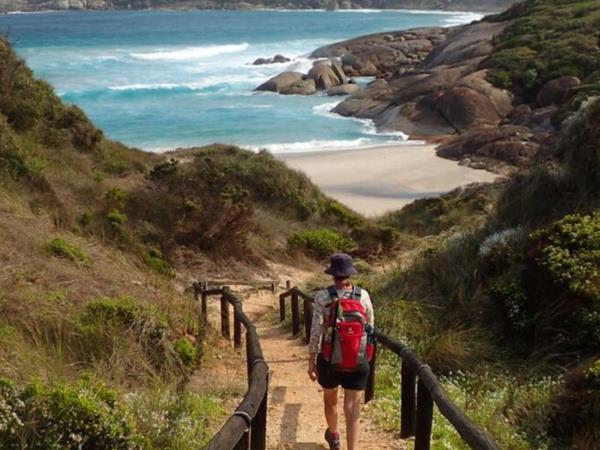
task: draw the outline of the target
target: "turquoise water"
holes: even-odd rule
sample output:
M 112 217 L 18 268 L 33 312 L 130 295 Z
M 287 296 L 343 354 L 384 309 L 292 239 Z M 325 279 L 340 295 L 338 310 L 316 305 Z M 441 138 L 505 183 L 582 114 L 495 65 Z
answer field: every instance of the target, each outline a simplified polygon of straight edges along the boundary
M 328 112 L 341 99 L 322 96 L 281 96 L 269 93 L 254 93 L 253 89 L 268 78 L 284 70 L 307 71 L 312 64 L 305 56 L 319 46 L 363 34 L 421 26 L 452 25 L 478 19 L 477 15 L 469 13 L 378 11 L 359 12 L 289 11 L 208 11 L 176 12 L 157 11 L 105 12 L 59 12 L 0 16 L 0 30 L 6 31 L 17 50 L 38 76 L 50 82 L 64 101 L 80 106 L 108 136 L 133 146 L 156 151 L 217 142 L 235 144 L 253 148 L 267 148 L 274 152 L 298 151 L 379 145 L 405 139 L 401 133 L 386 135 L 376 134 L 369 122 L 341 118 Z M 279 53 L 294 59 L 290 63 L 265 66 L 250 65 L 257 57 L 270 57 Z

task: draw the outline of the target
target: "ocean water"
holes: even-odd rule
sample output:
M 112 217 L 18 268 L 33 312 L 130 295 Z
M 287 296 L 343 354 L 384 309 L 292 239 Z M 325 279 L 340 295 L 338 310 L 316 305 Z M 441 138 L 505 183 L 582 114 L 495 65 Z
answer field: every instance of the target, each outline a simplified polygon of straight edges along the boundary
M 282 152 L 373 146 L 399 142 L 407 138 L 401 133 L 377 134 L 369 122 L 343 118 L 329 112 L 341 98 L 320 95 L 305 97 L 252 92 L 254 88 L 272 76 L 284 70 L 308 71 L 312 63 L 306 56 L 320 46 L 363 34 L 434 25 L 450 26 L 478 19 L 480 15 L 469 13 L 361 10 L 332 12 L 318 11 L 201 11 L 179 12 L 157 11 L 83 12 L 61 12 L 0 15 L 0 30 L 7 34 L 19 53 L 39 77 L 51 83 L 62 100 L 80 106 L 109 137 L 146 150 L 157 151 L 217 142 Z M 280 53 L 294 59 L 290 63 L 260 66 L 250 64 L 258 57 L 270 57 Z

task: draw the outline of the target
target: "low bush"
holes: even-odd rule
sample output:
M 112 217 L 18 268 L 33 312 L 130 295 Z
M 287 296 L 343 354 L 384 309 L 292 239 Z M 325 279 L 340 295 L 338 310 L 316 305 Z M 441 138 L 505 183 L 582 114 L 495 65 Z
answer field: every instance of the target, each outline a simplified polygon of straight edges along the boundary
M 183 337 L 176 340 L 173 347 L 175 351 L 183 365 L 188 368 L 194 368 L 197 362 L 198 353 L 196 345 L 187 338 Z
M 75 319 L 75 324 L 81 356 L 89 362 L 106 360 L 119 350 L 128 338 L 139 345 L 144 354 L 140 355 L 147 359 L 157 369 L 167 367 L 173 358 L 173 351 L 168 341 L 170 327 L 166 315 L 155 306 L 144 305 L 129 296 L 119 298 L 106 298 L 93 301 L 87 304 L 85 308 Z
M 149 178 L 154 181 L 159 181 L 166 178 L 173 176 L 177 174 L 179 170 L 179 163 L 176 159 L 172 159 L 156 165 L 149 173 Z
M 542 247 L 538 263 L 548 271 L 555 282 L 565 287 L 570 293 L 600 302 L 600 211 L 587 216 L 575 215 L 568 215 L 548 229 L 539 232 L 534 235 L 534 239 L 539 242 Z
M 67 259 L 79 264 L 85 264 L 90 262 L 90 257 L 76 245 L 69 242 L 65 239 L 61 237 L 58 237 L 51 240 L 47 245 L 47 247 L 50 253 L 55 256 Z
M 324 258 L 338 252 L 350 252 L 355 248 L 355 244 L 352 240 L 333 230 L 327 229 L 312 230 L 299 232 L 292 235 L 288 240 L 288 246 L 291 251 L 301 251 L 317 258 Z
M 102 385 L 82 382 L 72 386 L 62 384 L 44 385 L 36 382 L 20 389 L 6 380 L 0 380 L 0 441 L 4 450 L 16 450 L 25 448 L 33 450 L 77 450 L 81 449 L 98 450 L 110 449 L 127 450 L 141 449 L 141 440 L 134 430 L 134 426 L 114 392 L 109 390 Z
M 153 247 L 144 252 L 144 260 L 147 266 L 157 273 L 163 275 L 169 276 L 170 277 L 174 276 L 174 272 L 172 268 L 169 264 L 165 259 L 163 253 L 157 248 Z
M 106 217 L 108 221 L 112 226 L 117 227 L 126 223 L 128 219 L 128 218 L 126 214 L 120 211 L 116 210 L 109 211 Z
M 156 391 L 152 392 L 145 392 L 129 395 L 126 401 L 133 415 L 139 432 L 146 438 L 148 443 L 147 447 L 154 449 L 193 450 L 204 448 L 212 435 L 214 422 L 222 418 L 225 412 L 221 399 L 185 392 L 179 396 L 167 391 Z

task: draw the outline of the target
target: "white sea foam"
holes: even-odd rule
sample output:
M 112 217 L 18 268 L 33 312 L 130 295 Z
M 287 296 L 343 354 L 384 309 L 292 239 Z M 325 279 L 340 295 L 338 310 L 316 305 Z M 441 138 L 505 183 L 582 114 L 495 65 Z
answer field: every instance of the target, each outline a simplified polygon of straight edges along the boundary
M 241 52 L 249 48 L 249 44 L 245 42 L 240 44 L 217 45 L 211 46 L 188 47 L 184 48 L 141 53 L 132 53 L 130 56 L 136 59 L 151 61 L 182 61 L 207 58 L 223 54 L 228 54 Z
M 400 131 L 378 131 L 373 121 L 369 119 L 356 118 L 352 117 L 346 117 L 333 112 L 331 111 L 344 100 L 324 103 L 323 104 L 317 105 L 312 108 L 313 114 L 333 119 L 352 120 L 361 124 L 363 128 L 363 133 L 368 135 L 388 137 L 403 141 L 408 140 L 408 136 L 404 133 Z
M 373 13 L 380 13 L 384 10 L 378 9 L 339 9 L 332 12 L 354 13 L 368 13 L 366 14 Z
M 164 90 L 174 90 L 178 89 L 183 90 L 198 91 L 209 88 L 219 86 L 227 87 L 233 84 L 249 84 L 254 85 L 263 79 L 252 75 L 242 75 L 234 76 L 208 76 L 202 77 L 196 82 L 170 83 L 139 83 L 110 86 L 106 89 L 113 91 L 136 91 L 145 90 L 149 91 Z M 240 95 L 236 90 L 233 94 Z
M 138 83 L 136 84 L 132 84 L 117 86 L 109 86 L 108 89 L 112 91 L 124 91 L 153 90 L 169 90 L 185 88 L 184 89 L 196 90 L 201 89 L 205 86 L 201 83 Z
M 483 18 L 483 15 L 478 13 L 464 12 L 466 13 L 458 13 L 444 20 L 444 26 L 453 26 L 465 24 L 480 20 Z
M 388 140 L 384 141 L 370 138 L 358 138 L 350 140 L 313 140 L 300 142 L 284 143 L 273 143 L 261 145 L 249 145 L 241 147 L 254 151 L 265 150 L 275 154 L 294 153 L 305 153 L 325 151 L 337 151 L 363 149 L 388 146 L 402 145 L 405 141 Z M 417 141 L 410 141 L 406 144 L 415 144 L 420 143 Z
M 324 117 L 333 118 L 344 118 L 344 117 L 332 112 L 331 111 L 339 104 L 343 101 L 343 99 L 334 102 L 330 102 L 324 103 L 312 107 L 313 114 Z

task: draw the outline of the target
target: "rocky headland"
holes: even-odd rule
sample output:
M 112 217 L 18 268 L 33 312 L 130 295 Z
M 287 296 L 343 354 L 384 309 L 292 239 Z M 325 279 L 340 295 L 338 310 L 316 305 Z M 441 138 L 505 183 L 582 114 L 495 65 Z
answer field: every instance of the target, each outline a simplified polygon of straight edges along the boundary
M 317 60 L 308 74 L 286 72 L 275 77 L 257 88 L 281 93 L 310 95 L 322 90 L 329 95 L 348 95 L 332 111 L 343 116 L 372 120 L 379 131 L 402 131 L 411 137 L 440 143 L 438 154 L 474 168 L 503 173 L 527 166 L 535 155 L 540 145 L 554 129 L 552 119 L 573 88 L 579 85 L 580 80 L 572 76 L 558 78 L 545 83 L 533 101 L 527 101 L 514 92 L 496 86 L 490 80 L 484 63 L 494 51 L 494 40 L 510 25 L 510 21 L 483 20 L 466 25 L 450 28 L 422 28 L 363 36 L 317 49 L 311 56 Z M 376 77 L 366 87 L 360 88 L 351 78 L 361 76 Z

